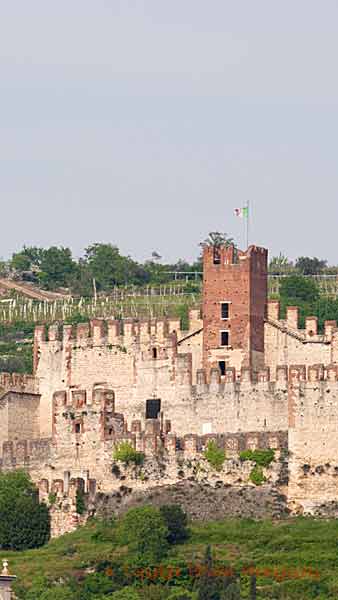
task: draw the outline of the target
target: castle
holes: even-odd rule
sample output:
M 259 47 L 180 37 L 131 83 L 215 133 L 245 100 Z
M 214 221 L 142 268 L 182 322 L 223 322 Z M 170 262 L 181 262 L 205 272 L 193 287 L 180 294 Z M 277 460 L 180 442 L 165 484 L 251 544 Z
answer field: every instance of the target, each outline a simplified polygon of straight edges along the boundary
M 34 343 L 34 376 L 0 374 L 0 465 L 2 469 L 26 468 L 39 486 L 41 497 L 47 498 L 52 491 L 73 507 L 77 489 L 82 489 L 93 501 L 97 492 L 110 493 L 120 485 L 112 469 L 114 446 L 126 440 L 150 460 L 160 453 L 168 466 L 165 471 L 153 466 L 146 478 L 138 478 L 127 468 L 124 481 L 136 488 L 150 488 L 164 483 L 171 484 L 191 475 L 192 461 L 197 461 L 211 438 L 226 451 L 227 465 L 216 477 L 207 469 L 207 478 L 236 486 L 248 483 L 247 466 L 236 459 L 241 449 L 272 448 L 287 461 L 288 476 L 279 489 L 285 496 L 289 511 L 313 513 L 338 502 L 338 328 L 334 321 L 326 321 L 323 334 L 319 334 L 315 317 L 307 317 L 305 329 L 298 329 L 298 307 L 287 307 L 286 319 L 280 320 L 279 302 L 267 300 L 267 250 L 254 245 L 242 252 L 233 246 L 204 247 L 203 306 L 189 312 L 189 331 L 182 331 L 177 319 L 142 321 L 92 320 L 90 324 L 67 326 L 36 327 Z M 81 519 L 69 509 L 67 518 L 55 512 L 55 533 L 67 531 Z M 271 481 L 276 483 L 278 476 L 270 472 Z

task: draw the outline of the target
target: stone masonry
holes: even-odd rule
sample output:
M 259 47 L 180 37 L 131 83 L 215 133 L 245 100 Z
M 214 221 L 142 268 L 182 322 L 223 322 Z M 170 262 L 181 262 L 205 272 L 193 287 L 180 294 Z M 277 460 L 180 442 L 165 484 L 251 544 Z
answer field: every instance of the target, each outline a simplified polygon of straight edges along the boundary
M 178 319 L 142 321 L 128 319 L 123 321 L 96 319 L 76 327 L 66 326 L 36 327 L 34 348 L 34 376 L 0 374 L 0 465 L 2 469 L 25 468 L 39 485 L 41 497 L 49 502 L 52 494 L 57 500 L 51 507 L 54 535 L 70 530 L 82 522 L 76 511 L 76 490 L 86 493 L 88 507 L 94 506 L 97 494 L 121 494 L 120 486 L 143 492 L 161 486 L 174 486 L 186 479 L 205 484 L 250 489 L 250 465 L 239 460 L 239 453 L 244 449 L 275 448 L 276 460 L 265 474 L 267 485 L 274 487 L 274 494 L 285 495 L 288 509 L 294 512 L 325 513 L 325 506 L 338 501 L 338 330 L 335 321 L 326 321 L 323 333 L 319 333 L 315 317 L 307 317 L 305 329 L 298 329 L 298 307 L 288 307 L 285 319 L 281 319 L 278 301 L 267 302 L 267 251 L 252 245 L 245 253 L 232 247 L 204 249 L 204 291 L 202 313 L 197 308 L 189 312 L 189 331 L 182 331 Z M 124 440 L 146 456 L 141 470 L 127 468 L 114 462 L 114 449 Z M 204 452 L 211 438 L 225 451 L 226 461 L 218 474 L 206 462 Z

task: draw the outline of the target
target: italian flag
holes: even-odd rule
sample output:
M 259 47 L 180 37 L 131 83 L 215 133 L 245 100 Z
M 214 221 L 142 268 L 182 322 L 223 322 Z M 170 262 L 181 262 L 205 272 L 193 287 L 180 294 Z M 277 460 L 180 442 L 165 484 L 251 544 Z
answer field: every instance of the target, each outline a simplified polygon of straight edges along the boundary
M 249 211 L 248 207 L 244 207 L 242 208 L 235 208 L 234 211 L 235 216 L 242 218 L 248 218 L 248 215 Z

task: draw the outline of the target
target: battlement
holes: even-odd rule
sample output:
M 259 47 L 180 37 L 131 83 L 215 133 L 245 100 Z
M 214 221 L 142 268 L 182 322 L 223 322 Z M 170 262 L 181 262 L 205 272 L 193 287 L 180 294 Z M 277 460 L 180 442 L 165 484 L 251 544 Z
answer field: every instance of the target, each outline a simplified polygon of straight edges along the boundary
M 44 465 L 50 458 L 52 454 L 52 439 L 35 439 L 33 440 L 27 440 L 7 441 L 2 443 L 2 459 L 0 459 L 0 469 L 8 470 L 14 468 L 23 468 L 27 470 Z
M 189 313 L 190 327 L 188 331 L 181 330 L 180 319 L 164 319 L 138 320 L 134 319 L 116 320 L 93 319 L 88 323 L 81 323 L 76 326 L 66 325 L 62 327 L 56 325 L 36 327 L 34 337 L 34 368 L 36 372 L 42 350 L 47 344 L 60 350 L 74 348 L 114 347 L 124 352 L 139 349 L 147 352 L 155 358 L 165 357 L 164 348 L 173 352 L 177 352 L 177 341 L 197 331 L 203 327 L 199 309 L 192 309 Z
M 39 384 L 38 380 L 35 376 L 26 374 L 10 373 L 2 372 L 0 375 L 0 396 L 9 391 L 34 394 L 38 393 L 39 388 Z
M 247 266 L 250 261 L 254 261 L 264 269 L 266 269 L 266 264 L 268 252 L 267 249 L 253 245 L 249 246 L 247 250 L 245 251 L 238 249 L 233 245 L 211 246 L 205 245 L 203 251 L 204 264 L 209 266 L 213 265 L 216 266 L 220 265 L 225 268 L 237 265 L 239 269 L 247 269 Z
M 297 381 L 299 382 L 328 381 L 333 382 L 337 381 L 338 368 L 338 364 L 325 365 L 320 364 L 311 366 L 303 365 L 279 365 L 276 370 L 276 377 L 272 379 L 269 367 L 266 367 L 257 371 L 243 366 L 239 372 L 234 368 L 226 368 L 223 377 L 219 369 L 211 369 L 209 382 L 207 378 L 208 372 L 203 369 L 197 371 L 197 388 L 201 393 L 204 390 L 211 389 L 217 392 L 226 386 L 230 384 L 239 386 L 244 385 L 245 387 L 250 386 L 254 388 L 263 384 L 283 384 L 286 386 Z
M 165 449 L 170 454 L 183 453 L 192 457 L 203 453 L 211 440 L 215 441 L 218 447 L 224 450 L 226 454 L 237 454 L 242 451 L 249 449 L 253 450 L 271 448 L 278 450 L 283 448 L 287 448 L 287 432 L 283 431 L 246 432 L 198 435 L 194 434 L 189 434 L 182 436 L 178 436 L 171 432 L 171 421 L 165 420 L 152 419 L 147 421 L 143 431 L 141 421 L 133 421 L 131 431 L 126 431 L 120 435 L 114 437 L 114 445 L 117 446 L 122 442 L 126 441 L 132 445 L 134 449 L 143 453 L 147 456 L 155 455 Z
M 268 320 L 285 328 L 285 331 L 291 334 L 299 334 L 299 341 L 310 342 L 319 342 L 328 343 L 332 342 L 333 335 L 337 331 L 337 322 L 333 320 L 326 320 L 324 324 L 324 334 L 318 334 L 318 318 L 314 316 L 307 317 L 305 321 L 305 329 L 299 329 L 299 307 L 295 306 L 288 306 L 286 309 L 286 318 L 281 321 L 280 306 L 280 302 L 275 300 L 269 300 L 267 307 L 267 316 Z

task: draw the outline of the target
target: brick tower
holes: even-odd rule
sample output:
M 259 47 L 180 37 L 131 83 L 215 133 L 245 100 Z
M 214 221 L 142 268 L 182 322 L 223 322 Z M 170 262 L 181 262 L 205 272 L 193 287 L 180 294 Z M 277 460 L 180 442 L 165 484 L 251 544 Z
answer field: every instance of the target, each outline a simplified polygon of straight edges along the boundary
M 242 367 L 261 368 L 264 364 L 264 322 L 267 300 L 267 250 L 256 246 L 250 246 L 246 252 L 237 250 L 232 246 L 211 247 L 205 246 L 203 255 L 204 269 L 203 292 L 203 359 L 204 367 L 209 375 L 211 368 L 219 368 L 223 376 L 227 367 L 235 367 L 238 372 Z

